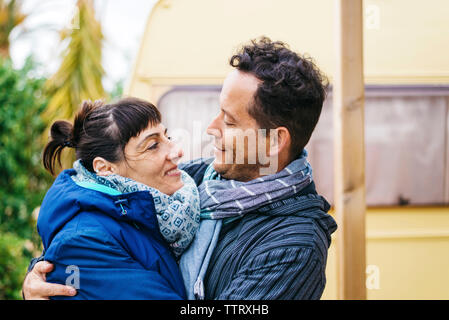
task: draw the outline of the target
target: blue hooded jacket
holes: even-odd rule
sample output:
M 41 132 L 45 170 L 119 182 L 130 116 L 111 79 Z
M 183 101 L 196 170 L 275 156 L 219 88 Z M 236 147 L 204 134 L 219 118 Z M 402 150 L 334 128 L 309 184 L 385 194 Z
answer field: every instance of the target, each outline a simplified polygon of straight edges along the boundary
M 75 297 L 53 297 L 57 299 L 154 299 L 159 300 L 186 299 L 184 284 L 177 263 L 160 233 L 152 196 L 145 191 L 123 194 L 104 186 L 98 185 L 82 186 L 75 183 L 71 177 L 77 171 L 70 169 L 62 172 L 47 193 L 41 207 L 37 224 L 38 231 L 42 239 L 45 252 L 44 259 L 54 264 L 54 271 L 46 275 L 49 282 L 79 286 Z

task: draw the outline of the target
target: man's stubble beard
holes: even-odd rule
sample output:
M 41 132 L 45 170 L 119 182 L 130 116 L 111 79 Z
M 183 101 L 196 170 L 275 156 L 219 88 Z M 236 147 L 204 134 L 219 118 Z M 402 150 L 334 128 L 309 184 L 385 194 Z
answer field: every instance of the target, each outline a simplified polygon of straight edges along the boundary
M 247 137 L 238 141 L 243 141 L 243 146 L 239 148 L 240 144 L 238 144 L 236 137 L 231 137 L 233 142 L 232 147 L 223 152 L 220 157 L 220 161 L 214 160 L 214 170 L 227 180 L 233 180 L 245 182 L 253 180 L 263 175 L 263 169 L 264 165 L 261 164 L 259 149 L 262 145 L 264 149 L 262 153 L 264 156 L 267 152 L 265 144 L 259 144 L 259 139 L 257 139 L 251 143 Z M 251 157 L 249 150 L 253 147 L 255 142 L 255 149 L 251 149 Z M 220 143 L 219 145 L 224 145 Z
M 224 178 L 228 180 L 233 180 L 245 182 L 255 179 L 260 176 L 260 164 L 235 164 L 217 163 L 217 161 L 214 161 L 214 170 L 218 173 Z

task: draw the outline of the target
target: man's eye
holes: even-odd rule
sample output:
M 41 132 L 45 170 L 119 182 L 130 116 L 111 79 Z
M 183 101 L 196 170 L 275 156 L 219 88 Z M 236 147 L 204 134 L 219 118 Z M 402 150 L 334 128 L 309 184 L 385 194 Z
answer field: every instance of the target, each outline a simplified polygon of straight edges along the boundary
M 229 126 L 233 126 L 235 124 L 231 123 L 225 121 L 225 123 L 224 121 L 225 125 Z

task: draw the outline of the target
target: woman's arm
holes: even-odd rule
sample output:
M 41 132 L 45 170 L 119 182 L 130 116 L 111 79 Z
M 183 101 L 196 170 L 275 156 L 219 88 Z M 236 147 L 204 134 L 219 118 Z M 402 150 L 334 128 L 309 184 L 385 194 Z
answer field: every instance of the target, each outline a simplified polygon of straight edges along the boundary
M 77 295 L 72 297 L 59 295 L 52 298 L 57 299 L 159 299 L 163 300 L 184 299 L 183 295 L 169 285 L 162 275 L 154 270 L 145 269 L 136 261 L 108 235 L 98 230 L 84 230 L 80 232 L 59 234 L 45 254 L 45 259 L 54 263 L 54 270 L 46 275 L 46 280 L 51 283 L 57 284 L 61 287 L 65 284 L 75 286 L 77 290 Z M 49 294 L 47 285 L 44 293 L 42 277 L 30 279 L 30 283 L 36 288 L 32 290 L 34 297 Z M 25 297 L 29 299 L 25 291 Z

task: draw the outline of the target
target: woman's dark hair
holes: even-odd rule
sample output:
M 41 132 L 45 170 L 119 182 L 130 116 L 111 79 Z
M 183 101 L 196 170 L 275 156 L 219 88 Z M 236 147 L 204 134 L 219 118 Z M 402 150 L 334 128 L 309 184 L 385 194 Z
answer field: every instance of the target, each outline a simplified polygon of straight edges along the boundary
M 101 157 L 108 161 L 115 163 L 124 159 L 124 150 L 126 145 L 131 138 L 136 136 L 150 125 L 155 125 L 161 122 L 161 114 L 153 104 L 136 98 L 125 98 L 111 104 L 105 104 L 100 101 L 83 101 L 80 111 L 76 115 L 73 124 L 64 120 L 57 121 L 51 126 L 50 139 L 43 152 L 43 165 L 53 176 L 55 172 L 55 164 L 57 160 L 61 167 L 60 159 L 62 150 L 66 147 L 73 147 L 76 151 L 76 158 L 81 160 L 86 169 L 93 172 L 93 161 L 95 157 Z
M 287 45 L 280 41 L 272 42 L 268 37 L 263 37 L 258 40 L 252 40 L 250 44 L 246 45 L 235 55 L 230 58 L 230 65 L 243 72 L 247 72 L 253 75 L 261 81 L 255 94 L 253 103 L 249 107 L 248 111 L 262 129 L 273 129 L 284 125 L 289 131 L 292 139 L 290 153 L 291 158 L 297 158 L 307 144 L 318 121 L 326 95 L 327 79 L 309 57 L 302 56 L 290 50 Z

